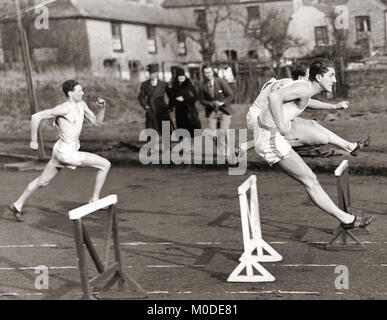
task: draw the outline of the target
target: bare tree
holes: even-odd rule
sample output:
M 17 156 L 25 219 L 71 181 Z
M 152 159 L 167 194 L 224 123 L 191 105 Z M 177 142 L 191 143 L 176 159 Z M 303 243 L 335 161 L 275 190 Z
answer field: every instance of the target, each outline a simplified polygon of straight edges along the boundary
M 332 60 L 336 61 L 337 75 L 338 82 L 336 86 L 337 94 L 347 97 L 347 92 L 345 72 L 345 66 L 350 54 L 350 51 L 347 46 L 347 42 L 349 30 L 346 28 L 339 27 L 341 26 L 337 24 L 337 15 L 333 8 L 328 12 L 327 17 L 329 22 L 332 27 L 332 44 L 328 48 L 328 57 Z
M 333 9 L 331 10 L 327 16 L 328 19 L 332 28 L 332 38 L 333 36 L 332 46 L 330 46 L 330 50 L 329 54 L 331 58 L 334 57 L 342 57 L 346 60 L 348 56 L 349 52 L 349 51 L 347 47 L 347 42 L 349 30 L 345 28 L 337 28 L 336 22 L 337 16 Z
M 253 20 L 248 18 L 240 17 L 234 17 L 234 20 L 238 22 L 244 26 L 246 37 L 257 40 L 259 44 L 263 46 L 270 54 L 275 67 L 272 66 L 272 70 L 277 77 L 280 73 L 281 60 L 282 60 L 286 51 L 291 48 L 303 46 L 305 44 L 304 41 L 297 37 L 288 34 L 288 27 L 291 18 L 286 16 L 277 10 L 271 10 L 262 18 Z
M 200 45 L 200 53 L 205 63 L 211 63 L 216 49 L 216 36 L 218 27 L 220 23 L 230 18 L 231 16 L 231 12 L 230 8 L 231 0 L 202 0 L 202 11 L 198 12 L 197 20 L 197 24 L 199 28 L 199 35 L 195 34 L 191 32 L 186 35 Z

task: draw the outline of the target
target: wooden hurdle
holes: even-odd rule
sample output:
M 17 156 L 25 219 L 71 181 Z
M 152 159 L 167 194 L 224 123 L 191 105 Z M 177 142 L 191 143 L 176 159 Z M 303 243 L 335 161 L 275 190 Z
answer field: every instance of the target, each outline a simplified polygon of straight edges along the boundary
M 349 184 L 349 164 L 348 160 L 343 160 L 341 164 L 337 168 L 334 173 L 336 177 L 337 185 L 339 208 L 346 212 L 351 213 L 350 189 Z M 352 231 L 342 228 L 340 224 L 334 231 L 334 235 L 330 242 L 326 246 L 326 250 L 342 250 L 346 249 L 353 250 L 363 250 L 366 248 L 353 233 Z M 348 238 L 351 238 L 356 246 L 350 246 L 348 242 Z M 337 241 L 341 238 L 341 243 Z M 361 228 L 365 230 L 365 228 Z
M 256 182 L 257 180 L 255 175 L 251 175 L 238 189 L 239 199 L 241 215 L 242 229 L 244 248 L 244 252 L 239 259 L 240 263 L 227 279 L 228 282 L 270 282 L 275 281 L 275 277 L 270 274 L 259 262 L 275 262 L 282 261 L 282 256 L 267 243 L 262 238 L 259 209 L 258 196 Z M 247 193 L 250 189 L 250 203 L 248 200 Z M 259 275 L 254 275 L 254 270 L 259 271 Z M 245 274 L 241 273 L 246 270 Z
M 87 300 L 95 300 L 98 298 L 103 298 L 103 292 L 109 290 L 117 281 L 120 292 L 124 292 L 124 285 L 132 284 L 136 293 L 124 298 L 146 298 L 146 292 L 130 276 L 126 276 L 122 270 L 121 258 L 119 245 L 117 219 L 115 209 L 118 200 L 117 195 L 111 195 L 97 201 L 69 211 L 69 217 L 74 223 L 74 230 L 76 247 L 83 293 L 82 299 Z M 105 241 L 105 261 L 102 263 L 83 223 L 82 218 L 94 212 L 107 207 L 109 207 L 109 217 Z M 89 253 L 99 274 L 89 280 L 86 249 Z M 111 238 L 113 239 L 113 243 L 115 259 L 114 263 L 109 266 L 109 255 Z M 93 295 L 93 289 L 102 283 L 106 283 L 102 288 L 101 292 Z

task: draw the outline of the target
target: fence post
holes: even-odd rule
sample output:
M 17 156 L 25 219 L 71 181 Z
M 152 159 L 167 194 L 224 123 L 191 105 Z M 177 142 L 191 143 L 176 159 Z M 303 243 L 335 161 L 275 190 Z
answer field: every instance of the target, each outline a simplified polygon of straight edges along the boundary
M 30 106 L 31 115 L 37 113 L 38 111 L 36 94 L 34 88 L 32 77 L 32 69 L 30 56 L 28 42 L 25 30 L 22 23 L 20 9 L 19 0 L 15 0 L 15 4 L 16 14 L 21 46 L 26 78 L 27 83 Z M 38 141 L 39 147 L 37 151 L 39 160 L 44 160 L 46 156 L 45 151 L 43 137 L 40 128 L 38 130 Z
M 340 75 L 341 81 L 340 85 L 341 89 L 341 93 L 344 98 L 347 98 L 346 82 L 345 71 L 345 64 L 344 57 L 340 57 L 339 59 L 340 63 Z

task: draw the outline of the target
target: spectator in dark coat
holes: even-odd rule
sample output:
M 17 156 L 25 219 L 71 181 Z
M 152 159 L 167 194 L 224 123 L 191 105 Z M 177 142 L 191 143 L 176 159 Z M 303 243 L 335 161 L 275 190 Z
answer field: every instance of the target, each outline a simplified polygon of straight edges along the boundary
M 150 79 L 145 81 L 141 85 L 140 92 L 138 98 L 139 102 L 146 112 L 146 116 L 145 127 L 155 129 L 161 136 L 162 132 L 162 121 L 170 121 L 170 116 L 168 110 L 168 101 L 167 97 L 168 85 L 167 83 L 158 79 L 159 66 L 156 64 L 152 64 L 148 66 L 148 70 L 150 75 Z
M 196 90 L 191 81 L 187 78 L 183 69 L 177 67 L 175 78 L 174 78 L 172 87 L 169 93 L 169 103 L 170 109 L 174 108 L 176 116 L 176 128 L 180 128 L 185 129 L 189 131 L 192 137 L 194 136 L 194 129 L 201 129 L 201 125 L 197 110 L 195 104 L 198 99 Z
M 205 106 L 206 116 L 208 119 L 208 125 L 214 136 L 219 137 L 220 153 L 224 155 L 228 155 L 230 151 L 226 149 L 226 144 L 230 142 L 230 138 L 228 130 L 230 128 L 232 109 L 231 104 L 233 97 L 233 92 L 225 79 L 215 78 L 213 68 L 209 65 L 202 65 L 202 71 L 204 80 L 200 85 L 198 95 L 199 100 L 202 105 Z M 220 121 L 220 127 L 217 131 L 217 125 Z M 223 139 L 222 135 L 226 136 Z

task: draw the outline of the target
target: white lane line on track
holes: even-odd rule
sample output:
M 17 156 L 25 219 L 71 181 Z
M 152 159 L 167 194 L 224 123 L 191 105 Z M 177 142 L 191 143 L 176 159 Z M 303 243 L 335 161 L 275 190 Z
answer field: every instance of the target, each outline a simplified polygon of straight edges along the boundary
M 335 267 L 339 265 L 335 264 L 272 264 L 268 266 L 275 267 Z
M 168 245 L 173 245 L 177 246 L 186 245 L 201 245 L 205 246 L 210 245 L 223 245 L 226 243 L 218 242 L 200 242 L 186 243 L 164 242 L 125 242 L 120 244 L 120 246 L 142 246 L 161 245 L 159 246 Z M 32 245 L 30 244 L 26 245 L 20 244 L 22 245 L 0 245 L 0 249 L 15 248 L 60 248 L 65 246 L 60 246 L 56 244 L 40 244 Z M 301 244 L 329 244 L 325 241 L 305 241 L 303 242 L 298 242 Z M 296 242 L 276 241 L 269 242 L 269 244 L 280 245 L 293 244 Z M 387 244 L 387 241 L 363 241 L 362 244 Z M 100 246 L 105 245 L 102 243 L 96 243 L 95 246 Z M 348 244 L 355 244 L 355 242 L 348 241 Z
M 38 247 L 47 248 L 58 247 L 58 245 L 54 244 L 40 244 L 38 245 L 2 245 L 1 244 L 0 249 L 5 248 L 33 248 Z
M 28 296 L 41 296 L 44 294 L 42 293 L 25 293 L 21 294 L 17 293 L 0 293 L 0 297 L 15 296 L 19 297 Z
M 183 244 L 183 243 L 165 242 L 129 242 L 125 243 L 122 243 L 119 245 L 124 246 L 137 246 L 156 245 L 179 245 Z M 186 244 L 184 243 L 184 245 L 219 245 L 223 243 L 221 242 L 196 242 L 192 243 L 188 243 Z
M 294 294 L 313 295 L 320 295 L 320 293 L 318 292 L 297 291 L 287 291 L 277 290 L 273 290 L 271 291 L 226 291 L 226 294 Z
M 4 268 L 0 268 L 0 271 L 4 271 L 21 270 L 34 270 L 37 268 L 35 267 L 22 267 L 18 268 L 12 267 L 2 267 Z M 55 270 L 72 269 L 78 269 L 78 267 L 71 266 L 67 266 L 59 267 L 51 266 L 53 267 L 48 267 L 48 269 Z
M 187 267 L 202 268 L 206 267 L 206 265 L 148 265 L 147 268 L 183 268 Z M 127 266 L 132 268 L 134 266 Z
M 163 242 L 159 243 L 155 242 L 151 243 L 141 242 L 129 242 L 127 243 L 120 243 L 120 246 L 138 246 L 155 245 L 172 245 L 175 243 L 169 242 Z
M 204 268 L 207 266 L 205 265 L 149 265 L 145 267 L 148 268 L 188 268 L 186 267 L 193 268 Z M 34 270 L 37 268 L 35 267 L 18 267 L 20 268 L 12 267 L 2 267 L 1 269 L 0 267 L 0 271 L 4 271 L 25 270 Z M 54 267 L 48 267 L 48 269 L 55 270 L 78 269 L 78 267 L 74 266 L 68 266 L 58 267 L 52 266 Z M 126 268 L 136 268 L 136 266 L 130 266 L 126 266 Z M 139 268 L 144 268 L 141 266 L 137 266 Z
M 132 266 L 128 265 L 130 266 L 125 266 L 125 268 L 150 268 L 148 269 L 157 268 L 171 269 L 176 268 L 205 268 L 207 265 L 158 265 L 136 266 Z M 334 267 L 339 266 L 336 264 L 265 264 L 265 266 L 270 267 L 288 267 L 292 268 L 305 267 Z M 21 267 L 17 268 L 13 267 L 1 267 L 0 271 L 28 270 L 35 270 L 37 267 Z M 47 269 L 54 270 L 59 270 L 78 269 L 78 266 L 52 266 Z M 365 267 L 387 267 L 387 264 L 366 264 Z
M 32 245 L 30 244 L 26 245 L 23 244 L 19 245 L 0 245 L 0 249 L 15 248 L 58 248 L 60 247 L 56 244 L 40 244 Z M 164 245 L 181 245 L 180 243 L 168 242 L 128 242 L 124 243 L 120 243 L 120 246 L 134 246 L 132 247 L 138 246 L 159 245 L 163 246 Z M 193 242 L 195 243 L 183 244 L 186 245 L 218 245 L 223 244 L 220 242 Z M 97 246 L 101 246 L 105 244 L 99 243 L 98 243 L 93 245 Z

